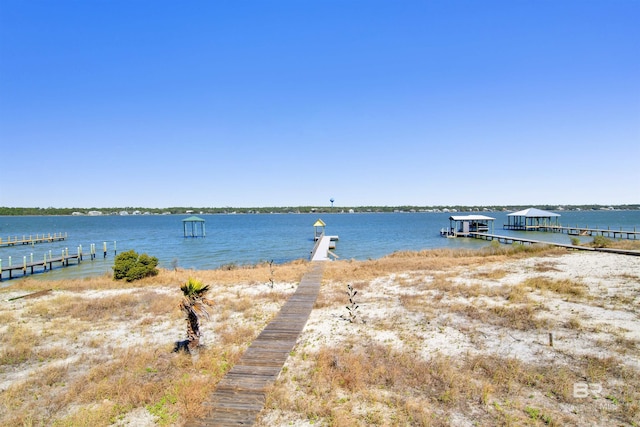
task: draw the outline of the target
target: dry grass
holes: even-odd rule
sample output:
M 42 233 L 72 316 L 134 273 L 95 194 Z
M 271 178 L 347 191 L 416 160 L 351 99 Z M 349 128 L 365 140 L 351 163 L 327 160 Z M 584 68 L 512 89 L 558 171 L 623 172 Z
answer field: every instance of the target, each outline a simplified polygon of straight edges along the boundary
M 568 296 L 581 297 L 586 294 L 586 287 L 584 284 L 571 280 L 566 279 L 560 280 L 553 280 L 543 276 L 530 277 L 524 281 L 523 286 L 544 291 L 549 291 Z
M 51 287 L 55 290 L 44 297 L 3 302 L 0 306 L 0 317 L 4 322 L 0 327 L 0 424 L 4 426 L 105 426 L 124 419 L 136 408 L 142 409 L 158 425 L 182 424 L 191 417 L 202 415 L 204 401 L 221 378 L 294 290 L 295 282 L 283 284 L 278 274 L 293 278 L 301 276 L 305 264 L 294 263 L 277 269 L 274 290 L 266 286 L 265 267 L 243 268 L 232 271 L 198 272 L 196 276 L 221 281 L 212 283 L 211 298 L 215 301 L 213 322 L 203 322 L 204 347 L 194 356 L 172 352 L 175 342 L 185 338 L 186 322 L 178 308 L 181 295 L 179 285 L 195 273 L 191 271 L 163 271 L 155 278 L 129 284 L 114 281 L 109 277 L 44 283 L 27 279 L 2 289 L 2 294 L 12 297 Z M 233 282 L 241 276 L 245 282 Z
M 515 251 L 512 255 L 472 253 L 459 262 L 440 250 L 433 254 L 396 255 L 378 261 L 333 263 L 326 267 L 336 270 L 326 282 L 306 331 L 268 397 L 267 407 L 260 416 L 258 426 L 315 424 L 333 426 L 407 425 L 418 426 L 488 425 L 638 425 L 639 421 L 640 376 L 634 361 L 640 360 L 638 341 L 628 335 L 634 326 L 618 327 L 614 319 L 629 310 L 636 299 L 616 294 L 617 314 L 603 314 L 597 321 L 589 315 L 602 298 L 596 291 L 607 293 L 607 287 L 588 285 L 581 279 L 565 278 L 566 267 L 555 251 L 532 254 Z M 362 290 L 359 294 L 364 323 L 354 326 L 338 319 L 345 306 L 344 282 Z M 623 288 L 630 294 L 640 285 L 632 272 L 619 275 L 621 283 L 636 280 L 636 285 Z M 590 386 L 588 398 L 574 397 L 575 384 Z M 514 275 L 512 265 L 520 265 L 526 276 Z M 375 273 L 389 268 L 384 281 Z M 549 346 L 549 332 L 554 339 L 554 347 Z M 608 286 L 614 286 L 605 273 Z
M 623 325 L 591 317 L 588 310 L 601 302 L 598 283 L 552 276 L 565 270 L 558 258 L 565 250 L 540 247 L 492 247 L 479 251 L 430 251 L 394 254 L 378 260 L 327 262 L 321 293 L 316 303 L 312 318 L 268 398 L 258 425 L 331 425 L 335 426 L 404 425 L 427 426 L 462 425 L 631 425 L 640 423 L 640 374 L 629 360 L 639 360 L 638 340 L 633 336 L 633 316 L 639 282 L 637 273 L 618 273 L 614 279 L 626 284 L 626 290 L 607 296 L 625 316 Z M 117 422 L 130 425 L 181 425 L 202 414 L 207 396 L 290 295 L 310 264 L 304 260 L 274 268 L 273 277 L 268 264 L 253 266 L 230 266 L 214 271 L 164 270 L 156 277 L 129 284 L 115 282 L 109 277 L 43 283 L 26 278 L 0 291 L 8 297 L 53 287 L 54 291 L 45 297 L 0 303 L 0 424 L 10 426 L 105 426 Z M 175 341 L 184 339 L 185 322 L 177 306 L 180 296 L 179 285 L 192 275 L 212 286 L 213 320 L 203 323 L 204 347 L 194 356 L 171 352 Z M 351 324 L 339 318 L 345 312 L 347 283 L 357 289 L 363 323 Z M 577 382 L 602 385 L 598 399 L 575 399 L 573 386 Z M 527 279 L 514 277 L 514 266 L 530 272 Z M 550 330 L 556 339 L 553 349 L 545 341 Z M 330 330 L 321 330 L 317 322 L 330 322 Z M 151 418 L 130 418 L 140 412 Z
M 453 425 L 456 412 L 470 411 L 474 406 L 480 410 L 473 411 L 475 422 L 481 425 L 521 425 L 530 423 L 531 417 L 525 409 L 534 405 L 542 410 L 549 425 L 565 425 L 572 420 L 556 408 L 557 403 L 574 404 L 573 384 L 581 379 L 579 374 L 564 366 L 526 364 L 512 358 L 479 356 L 455 358 L 438 354 L 429 360 L 409 351 L 398 351 L 392 348 L 368 343 L 354 343 L 344 347 L 325 347 L 312 357 L 306 369 L 299 375 L 285 373 L 270 395 L 266 407 L 273 410 L 303 413 L 309 421 L 332 426 L 404 425 L 427 426 Z M 596 364 L 610 366 L 608 361 L 597 361 Z M 592 360 L 581 362 L 589 364 Z

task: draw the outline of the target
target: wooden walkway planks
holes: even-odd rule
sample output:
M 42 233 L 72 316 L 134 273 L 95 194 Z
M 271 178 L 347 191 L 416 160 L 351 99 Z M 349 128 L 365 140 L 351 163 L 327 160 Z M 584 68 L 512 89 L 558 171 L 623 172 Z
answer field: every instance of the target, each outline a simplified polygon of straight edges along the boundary
M 265 402 L 267 388 L 274 383 L 305 325 L 317 298 L 324 268 L 324 262 L 313 262 L 309 271 L 303 277 L 296 291 L 283 306 L 279 314 L 265 328 L 221 381 L 205 406 L 209 413 L 203 418 L 187 425 L 192 427 L 211 426 L 230 426 L 253 425 Z

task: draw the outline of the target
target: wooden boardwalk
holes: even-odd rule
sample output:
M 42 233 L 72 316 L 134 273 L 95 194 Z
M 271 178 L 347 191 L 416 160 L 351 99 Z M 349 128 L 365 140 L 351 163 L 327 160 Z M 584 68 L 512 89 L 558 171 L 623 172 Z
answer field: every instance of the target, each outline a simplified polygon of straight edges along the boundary
M 318 295 L 324 267 L 324 262 L 313 262 L 310 269 L 303 277 L 296 291 L 283 306 L 276 318 L 270 322 L 221 381 L 206 403 L 208 414 L 202 419 L 196 420 L 187 425 L 192 427 L 211 426 L 246 426 L 254 424 L 257 416 L 264 406 L 268 387 L 274 383 L 305 325 Z

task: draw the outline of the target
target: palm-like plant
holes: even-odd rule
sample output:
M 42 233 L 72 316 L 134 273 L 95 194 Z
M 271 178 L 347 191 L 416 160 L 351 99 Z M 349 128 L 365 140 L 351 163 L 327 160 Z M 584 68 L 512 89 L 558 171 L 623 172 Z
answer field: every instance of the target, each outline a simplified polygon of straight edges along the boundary
M 184 295 L 179 307 L 187 315 L 187 333 L 188 349 L 193 349 L 199 346 L 199 341 L 201 336 L 200 327 L 200 316 L 209 320 L 210 314 L 209 307 L 213 305 L 213 301 L 205 298 L 205 294 L 209 291 L 209 286 L 196 279 L 189 278 L 187 282 L 180 287 Z

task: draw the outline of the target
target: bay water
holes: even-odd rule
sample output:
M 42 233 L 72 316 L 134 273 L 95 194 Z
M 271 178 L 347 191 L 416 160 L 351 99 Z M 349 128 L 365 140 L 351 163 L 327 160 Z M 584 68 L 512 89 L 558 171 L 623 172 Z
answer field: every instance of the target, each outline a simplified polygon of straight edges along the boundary
M 13 265 L 22 265 L 23 258 L 41 260 L 50 251 L 54 258 L 66 249 L 75 255 L 78 246 L 82 246 L 85 259 L 81 264 L 36 274 L 32 277 L 44 280 L 85 277 L 112 273 L 114 254 L 132 249 L 158 258 L 162 268 L 213 269 L 227 265 L 240 265 L 271 261 L 282 263 L 298 259 L 308 259 L 314 244 L 314 222 L 320 218 L 326 223 L 326 234 L 339 236 L 335 253 L 342 259 L 362 260 L 379 258 L 397 251 L 442 248 L 480 248 L 491 243 L 483 240 L 467 238 L 448 239 L 440 236 L 440 230 L 449 226 L 449 217 L 453 213 L 413 212 L 388 213 L 256 214 L 231 214 L 197 215 L 205 221 L 206 237 L 184 237 L 182 220 L 191 215 L 20 216 L 0 216 L 0 235 L 2 239 L 53 233 L 67 233 L 67 239 L 60 242 L 0 247 L 1 264 L 6 267 L 11 256 Z M 640 210 L 619 210 L 615 211 L 558 211 L 561 225 L 611 229 L 640 230 Z M 495 219 L 493 233 L 559 243 L 570 243 L 572 237 L 567 234 L 502 230 L 509 212 L 481 212 Z M 87 255 L 92 243 L 96 246 L 97 258 L 91 262 Z M 104 242 L 107 246 L 107 257 L 103 258 Z M 586 236 L 579 239 L 586 242 L 594 238 Z M 465 215 L 469 213 L 458 212 L 452 215 Z

